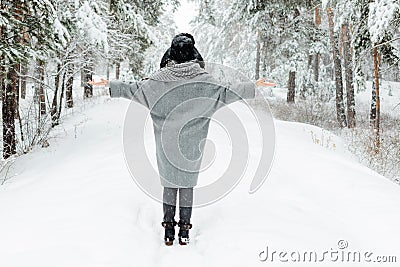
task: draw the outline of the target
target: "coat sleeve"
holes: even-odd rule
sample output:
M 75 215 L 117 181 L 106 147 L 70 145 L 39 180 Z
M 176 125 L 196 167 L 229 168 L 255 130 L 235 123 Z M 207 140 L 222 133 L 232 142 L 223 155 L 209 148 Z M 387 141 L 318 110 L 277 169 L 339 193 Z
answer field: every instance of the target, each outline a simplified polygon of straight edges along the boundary
M 118 98 L 120 97 L 135 101 L 147 107 L 148 107 L 148 102 L 146 97 L 142 89 L 142 85 L 147 81 L 137 81 L 125 82 L 118 80 L 114 80 L 109 82 L 110 97 L 114 98 Z
M 224 102 L 222 103 L 228 104 L 244 99 L 251 99 L 255 98 L 255 84 L 252 82 L 241 82 L 233 85 L 229 87 L 225 87 L 221 86 L 219 95 L 219 101 Z

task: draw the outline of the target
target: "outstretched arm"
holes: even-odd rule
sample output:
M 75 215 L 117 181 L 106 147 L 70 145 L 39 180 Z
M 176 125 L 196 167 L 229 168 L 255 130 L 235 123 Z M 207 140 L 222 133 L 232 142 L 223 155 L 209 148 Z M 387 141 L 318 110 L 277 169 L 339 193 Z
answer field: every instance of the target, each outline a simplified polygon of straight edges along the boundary
M 228 104 L 244 99 L 250 99 L 255 98 L 256 92 L 256 87 L 263 87 L 276 86 L 276 84 L 271 82 L 266 82 L 264 77 L 254 82 L 243 82 L 237 83 L 233 85 L 228 88 L 223 87 L 223 88 L 220 95 L 220 99 L 223 103 Z
M 129 99 L 132 99 L 136 92 L 139 88 L 137 82 L 123 82 L 118 80 L 110 81 L 101 78 L 99 82 L 91 81 L 88 82 L 89 84 L 97 86 L 109 86 L 109 90 L 111 98 L 112 97 L 121 97 Z
M 102 78 L 99 82 L 91 81 L 88 82 L 89 84 L 94 85 L 103 86 L 108 85 L 109 87 L 110 96 L 113 98 L 117 98 L 120 97 L 135 101 L 146 106 L 147 106 L 147 101 L 142 90 L 141 89 L 141 82 L 134 81 L 130 82 L 125 82 L 117 80 L 110 81 L 103 79 Z

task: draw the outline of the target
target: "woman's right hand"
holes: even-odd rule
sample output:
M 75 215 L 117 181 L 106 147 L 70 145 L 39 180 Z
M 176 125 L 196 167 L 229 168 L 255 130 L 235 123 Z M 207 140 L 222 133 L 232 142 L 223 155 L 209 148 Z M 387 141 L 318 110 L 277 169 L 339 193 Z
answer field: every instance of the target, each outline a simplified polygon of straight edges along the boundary
M 88 84 L 98 86 L 102 86 L 103 84 L 103 86 L 107 85 L 109 81 L 101 78 L 99 82 L 92 81 L 88 81 Z

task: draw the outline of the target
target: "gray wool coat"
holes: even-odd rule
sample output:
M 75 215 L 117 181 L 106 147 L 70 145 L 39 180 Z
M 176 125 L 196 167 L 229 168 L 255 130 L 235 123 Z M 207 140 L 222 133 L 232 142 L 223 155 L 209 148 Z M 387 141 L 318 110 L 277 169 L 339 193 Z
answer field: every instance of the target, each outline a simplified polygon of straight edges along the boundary
M 111 97 L 123 97 L 138 102 L 149 109 L 153 123 L 156 147 L 156 157 L 162 187 L 185 188 L 193 187 L 197 184 L 204 146 L 207 136 L 211 117 L 218 109 L 226 105 L 242 99 L 255 98 L 255 85 L 251 82 L 238 83 L 228 88 L 220 84 L 196 62 L 187 62 L 161 69 L 150 76 L 148 80 L 131 82 L 126 82 L 115 80 L 109 83 Z

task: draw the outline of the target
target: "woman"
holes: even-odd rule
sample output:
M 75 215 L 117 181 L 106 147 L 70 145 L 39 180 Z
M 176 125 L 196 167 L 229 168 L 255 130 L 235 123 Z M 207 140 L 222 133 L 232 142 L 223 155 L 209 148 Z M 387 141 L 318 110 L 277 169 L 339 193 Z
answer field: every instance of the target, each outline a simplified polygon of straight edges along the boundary
M 255 86 L 272 86 L 276 84 L 266 83 L 264 78 L 254 82 L 239 83 L 229 88 L 222 86 L 208 73 L 204 69 L 204 63 L 200 54 L 194 46 L 195 42 L 193 36 L 186 33 L 175 36 L 160 65 L 161 69 L 154 73 L 146 80 L 138 82 L 107 81 L 103 79 L 99 82 L 88 82 L 93 85 L 109 85 L 111 97 L 122 97 L 133 100 L 149 108 L 153 122 L 156 145 L 156 154 L 161 184 L 163 188 L 163 210 L 164 214 L 162 225 L 165 229 L 164 240 L 167 246 L 172 245 L 175 238 L 175 225 L 179 226 L 178 236 L 180 245 L 186 245 L 189 241 L 189 231 L 192 227 L 191 220 L 193 197 L 193 187 L 196 186 L 202 157 L 202 153 L 207 135 L 211 116 L 221 107 L 242 99 L 255 98 Z M 175 222 L 176 203 L 179 191 L 179 221 Z

